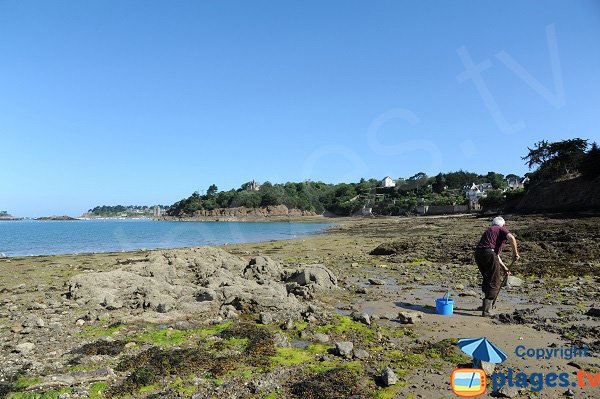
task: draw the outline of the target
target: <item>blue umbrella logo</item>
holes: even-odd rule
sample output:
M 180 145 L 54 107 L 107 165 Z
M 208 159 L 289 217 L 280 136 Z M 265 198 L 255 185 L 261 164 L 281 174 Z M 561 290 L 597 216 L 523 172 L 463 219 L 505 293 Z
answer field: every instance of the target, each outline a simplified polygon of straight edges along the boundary
M 482 361 L 493 363 L 501 363 L 508 357 L 503 351 L 485 338 L 469 338 L 459 339 L 458 344 L 459 348 L 468 355 L 481 362 Z

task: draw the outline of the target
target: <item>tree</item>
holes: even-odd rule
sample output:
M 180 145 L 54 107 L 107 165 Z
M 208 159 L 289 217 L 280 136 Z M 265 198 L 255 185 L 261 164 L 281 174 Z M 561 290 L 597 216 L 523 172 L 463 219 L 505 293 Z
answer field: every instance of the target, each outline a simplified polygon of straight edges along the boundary
M 435 182 L 433 184 L 433 191 L 438 194 L 443 192 L 445 188 L 446 184 L 446 180 L 443 174 L 439 173 L 435 178 Z
M 218 187 L 214 184 L 211 184 L 207 190 L 207 197 L 212 197 L 216 195 L 218 191 Z
M 588 140 L 576 138 L 551 143 L 545 140 L 536 143 L 532 149 L 528 147 L 529 153 L 523 158 L 530 169 L 537 166 L 537 169 L 532 176 L 532 180 L 554 179 L 563 175 L 577 171 L 586 154 L 586 150 L 588 146 Z
M 500 189 L 506 186 L 506 180 L 505 180 L 503 175 L 501 174 L 489 171 L 485 177 L 488 182 L 491 183 L 493 188 L 496 189 Z

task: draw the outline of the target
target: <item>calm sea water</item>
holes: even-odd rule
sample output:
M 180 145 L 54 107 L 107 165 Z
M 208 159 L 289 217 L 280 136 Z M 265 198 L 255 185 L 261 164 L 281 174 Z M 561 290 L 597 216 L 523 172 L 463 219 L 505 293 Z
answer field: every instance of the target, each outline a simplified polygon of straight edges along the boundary
M 20 256 L 125 251 L 144 249 L 171 248 L 207 245 L 217 245 L 229 243 L 254 242 L 294 238 L 322 231 L 328 224 L 274 222 L 263 223 L 257 222 L 175 222 L 144 220 L 87 220 L 65 221 L 24 221 L 0 221 L 0 252 L 8 256 Z

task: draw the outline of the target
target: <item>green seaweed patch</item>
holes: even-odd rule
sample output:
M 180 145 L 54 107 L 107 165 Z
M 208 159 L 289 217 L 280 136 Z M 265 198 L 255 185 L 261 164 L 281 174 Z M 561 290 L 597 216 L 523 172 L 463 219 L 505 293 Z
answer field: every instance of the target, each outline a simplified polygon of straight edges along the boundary
M 192 384 L 188 381 L 181 378 L 178 378 L 170 384 L 170 388 L 177 392 L 181 396 L 185 397 L 189 397 L 193 395 L 197 391 L 198 387 L 196 385 Z
M 305 364 L 313 361 L 314 357 L 309 352 L 305 350 L 300 348 L 290 347 L 277 347 L 276 350 L 276 355 L 271 357 L 270 360 L 273 365 L 290 366 L 294 365 Z
M 209 326 L 204 326 L 192 329 L 182 330 L 171 328 L 165 328 L 161 325 L 145 325 L 145 331 L 133 337 L 134 342 L 149 343 L 155 345 L 164 347 L 177 346 L 195 339 L 200 339 L 216 335 L 231 327 L 232 322 L 226 322 Z
M 334 315 L 332 323 L 319 326 L 318 325 L 315 329 L 316 332 L 327 334 L 331 333 L 344 334 L 351 332 L 356 332 L 360 334 L 365 338 L 374 338 L 375 334 L 374 330 L 370 328 L 366 325 L 362 323 L 355 321 L 349 316 L 338 315 Z
M 108 388 L 108 384 L 104 382 L 97 382 L 91 384 L 89 390 L 89 398 L 92 399 L 103 399 L 105 398 L 104 393 Z
M 400 384 L 396 384 L 388 387 L 384 387 L 372 392 L 371 397 L 375 399 L 392 399 L 396 397 L 397 393 L 399 390 L 404 385 Z
M 190 332 L 185 330 L 165 329 L 161 329 L 157 330 L 152 330 L 144 332 L 134 337 L 133 340 L 137 342 L 145 343 L 149 343 L 154 345 L 163 346 L 175 346 L 180 345 L 190 336 Z
M 297 331 L 300 332 L 306 329 L 309 325 L 309 323 L 303 320 L 298 320 L 293 323 Z
M 280 394 L 280 392 L 278 391 L 273 391 L 275 392 L 271 392 L 266 395 L 261 398 L 263 399 L 275 399 L 279 398 Z
M 25 389 L 31 386 L 39 384 L 42 382 L 41 378 L 37 377 L 31 377 L 22 376 L 18 377 L 14 385 L 14 389 L 20 390 Z

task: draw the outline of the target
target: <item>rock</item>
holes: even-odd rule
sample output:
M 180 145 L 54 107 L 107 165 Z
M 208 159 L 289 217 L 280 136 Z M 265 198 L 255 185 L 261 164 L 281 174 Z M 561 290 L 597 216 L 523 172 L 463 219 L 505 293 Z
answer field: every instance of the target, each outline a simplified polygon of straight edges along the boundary
M 388 386 L 394 385 L 398 383 L 399 381 L 398 377 L 396 375 L 392 369 L 388 366 L 383 371 L 381 378 L 383 385 L 387 387 Z
M 353 320 L 367 325 L 371 325 L 371 321 L 370 316 L 366 313 L 356 313 L 351 316 L 353 316 Z
M 507 280 L 507 286 L 510 287 L 518 287 L 522 286 L 524 281 L 516 276 L 510 275 Z
M 105 294 L 104 292 L 103 298 L 100 304 L 108 310 L 112 310 L 119 309 L 123 307 L 123 304 L 121 300 L 116 297 L 114 293 L 110 292 L 106 292 Z
M 457 295 L 459 295 L 459 297 L 478 297 L 479 295 L 476 291 L 472 290 L 468 290 L 466 291 L 461 292 Z
M 293 322 L 291 319 L 287 319 L 285 323 L 281 326 L 282 330 L 291 330 L 295 327 Z
M 498 397 L 513 398 L 519 396 L 519 390 L 515 387 L 511 387 L 506 385 L 502 387 L 497 391 L 497 393 Z
M 465 289 L 465 286 L 462 284 L 457 284 L 455 287 L 456 290 L 461 290 Z
M 313 334 L 313 339 L 317 342 L 322 343 L 326 343 L 330 341 L 330 337 L 326 334 L 325 334 L 317 332 Z
M 343 357 L 347 359 L 352 359 L 353 355 L 353 349 L 354 347 L 352 342 L 336 342 L 335 344 L 336 346 L 335 351 L 338 356 Z
M 400 311 L 398 315 L 398 318 L 402 324 L 416 324 L 422 321 L 422 319 L 424 315 L 424 313 L 419 311 Z
M 274 334 L 273 341 L 273 345 L 276 347 L 289 347 L 290 345 L 287 335 L 278 332 Z
M 594 308 L 592 307 L 585 313 L 587 316 L 596 317 L 600 317 L 600 308 Z
M 32 352 L 35 347 L 35 344 L 28 342 L 18 344 L 14 349 L 14 352 L 22 354 L 27 354 L 31 352 Z
M 259 320 L 261 324 L 265 324 L 264 325 L 273 323 L 273 316 L 269 313 L 265 312 L 261 312 L 259 316 Z
M 318 289 L 333 289 L 337 287 L 337 279 L 333 273 L 323 265 L 317 264 L 305 266 L 294 272 L 286 281 L 288 283 L 298 283 L 300 286 L 313 285 Z
M 359 265 L 359 263 L 355 262 L 354 261 L 351 265 L 351 267 L 358 267 Z
M 45 323 L 43 319 L 39 317 L 31 317 L 22 322 L 22 326 L 26 328 L 29 327 L 36 327 L 40 328 L 45 327 Z
M 243 272 L 243 277 L 247 279 L 252 279 L 258 281 L 270 280 L 277 281 L 281 280 L 283 272 L 281 265 L 270 258 L 265 256 L 259 256 L 251 259 L 248 265 Z
M 80 318 L 81 319 L 77 319 L 75 323 L 78 326 L 83 326 L 85 324 L 85 320 Z
M 398 313 L 388 312 L 381 314 L 380 317 L 382 319 L 390 320 L 394 320 L 398 318 Z
M 380 279 L 373 278 L 369 278 L 368 280 L 371 285 L 384 285 L 387 283 L 384 280 Z
M 11 331 L 14 333 L 21 333 L 24 329 L 24 328 L 21 323 L 16 323 L 11 326 Z
M 473 367 L 474 368 L 479 368 L 483 370 L 487 376 L 490 376 L 494 373 L 496 365 L 493 363 L 488 362 L 484 361 L 474 360 Z
M 564 396 L 571 397 L 575 396 L 575 392 L 573 390 L 569 389 L 563 393 Z
M 366 350 L 362 349 L 356 349 L 358 350 L 354 350 L 354 357 L 360 360 L 365 360 L 369 358 L 370 356 L 370 355 Z
M 367 290 L 365 287 L 357 287 L 355 290 L 356 293 L 359 294 L 367 294 L 368 291 Z

